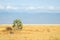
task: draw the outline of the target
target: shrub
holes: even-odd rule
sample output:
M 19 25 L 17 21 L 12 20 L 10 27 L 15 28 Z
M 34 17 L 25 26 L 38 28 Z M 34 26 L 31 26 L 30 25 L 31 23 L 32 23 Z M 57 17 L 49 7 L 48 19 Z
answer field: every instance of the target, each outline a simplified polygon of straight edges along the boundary
M 22 29 L 22 23 L 20 19 L 17 19 L 13 21 L 13 28 L 16 29 Z

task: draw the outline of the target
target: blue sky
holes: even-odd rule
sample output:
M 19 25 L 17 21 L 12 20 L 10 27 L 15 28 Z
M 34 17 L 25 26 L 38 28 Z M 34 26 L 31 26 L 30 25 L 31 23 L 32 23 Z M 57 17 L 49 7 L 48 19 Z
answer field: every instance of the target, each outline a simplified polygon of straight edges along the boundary
M 60 24 L 60 0 L 0 0 L 0 24 L 5 24 L 9 23 L 9 24 L 13 22 L 14 19 L 19 18 L 21 19 L 24 24 Z

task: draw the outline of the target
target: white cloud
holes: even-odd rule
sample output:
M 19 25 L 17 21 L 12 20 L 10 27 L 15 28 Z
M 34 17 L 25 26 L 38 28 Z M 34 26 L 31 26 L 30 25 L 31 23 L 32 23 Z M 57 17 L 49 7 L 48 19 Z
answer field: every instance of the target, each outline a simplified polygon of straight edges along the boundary
M 31 7 L 27 7 L 24 9 L 29 10 L 35 10 L 37 8 L 35 7 L 29 6 Z
M 1 9 L 5 9 L 8 10 L 6 9 L 11 10 L 25 10 L 29 11 L 32 10 L 30 11 L 36 10 L 34 11 L 40 10 L 44 11 L 42 10 L 54 11 L 60 11 L 60 6 L 55 6 L 57 7 L 53 6 L 15 6 L 11 5 L 3 6 L 5 5 L 0 5 L 0 11 Z
M 56 11 L 60 11 L 60 7 L 56 6 L 58 7 L 52 6 L 50 6 L 49 5 L 48 10 Z
M 47 10 L 55 10 L 55 7 L 51 6 L 46 7 Z
M 10 10 L 9 9 L 17 10 L 18 8 L 18 7 L 7 5 L 9 6 L 6 6 L 6 9 Z

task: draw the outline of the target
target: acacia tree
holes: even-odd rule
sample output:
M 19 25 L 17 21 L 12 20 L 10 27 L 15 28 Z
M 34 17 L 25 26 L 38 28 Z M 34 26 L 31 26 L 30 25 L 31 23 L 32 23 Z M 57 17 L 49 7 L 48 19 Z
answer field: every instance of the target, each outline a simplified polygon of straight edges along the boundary
M 22 23 L 20 19 L 17 19 L 13 21 L 13 28 L 16 29 L 22 29 Z

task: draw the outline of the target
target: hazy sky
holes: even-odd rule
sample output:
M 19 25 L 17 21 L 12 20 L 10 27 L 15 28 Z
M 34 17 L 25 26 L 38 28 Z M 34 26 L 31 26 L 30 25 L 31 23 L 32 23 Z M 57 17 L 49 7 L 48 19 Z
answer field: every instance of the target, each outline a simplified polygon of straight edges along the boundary
M 60 24 L 60 0 L 0 0 L 0 24 L 7 23 L 12 23 L 13 20 L 17 18 L 19 18 L 24 22 L 22 23 L 31 24 L 49 24 L 47 23 L 52 24 L 52 23 L 55 24 Z

